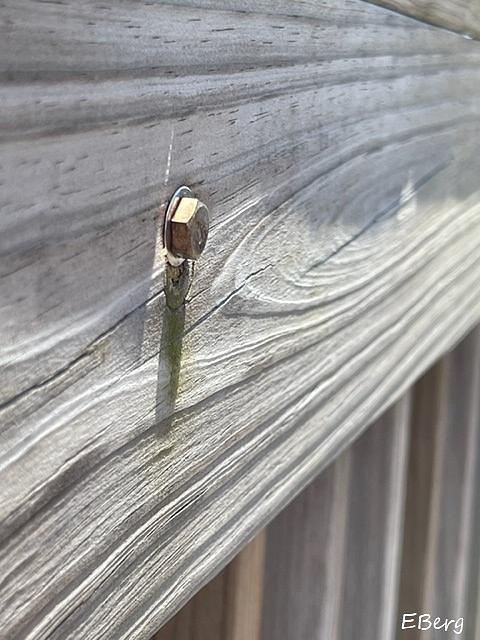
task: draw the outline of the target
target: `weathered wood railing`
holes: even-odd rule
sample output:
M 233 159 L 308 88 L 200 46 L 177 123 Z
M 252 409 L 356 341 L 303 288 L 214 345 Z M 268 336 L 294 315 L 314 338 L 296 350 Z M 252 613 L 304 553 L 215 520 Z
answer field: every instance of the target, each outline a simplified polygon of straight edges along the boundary
M 372 422 L 406 393 L 413 381 L 480 320 L 480 229 L 479 170 L 480 54 L 477 3 L 463 7 L 444 0 L 429 26 L 420 2 L 389 3 L 412 17 L 357 0 L 296 1 L 173 0 L 169 2 L 53 3 L 6 0 L 1 12 L 0 375 L 0 633 L 9 639 L 148 638 Z M 181 315 L 169 316 L 164 295 L 163 215 L 170 195 L 179 184 L 190 184 L 211 209 L 211 234 Z

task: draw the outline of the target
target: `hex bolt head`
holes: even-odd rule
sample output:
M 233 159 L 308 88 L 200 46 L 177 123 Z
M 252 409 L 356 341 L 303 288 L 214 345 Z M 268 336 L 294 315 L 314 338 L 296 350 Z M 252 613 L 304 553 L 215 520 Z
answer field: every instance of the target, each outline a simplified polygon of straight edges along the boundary
M 183 196 L 179 201 L 170 220 L 170 252 L 177 258 L 194 260 L 198 259 L 205 247 L 208 235 L 209 225 L 209 213 L 207 207 L 195 197 L 189 197 Z

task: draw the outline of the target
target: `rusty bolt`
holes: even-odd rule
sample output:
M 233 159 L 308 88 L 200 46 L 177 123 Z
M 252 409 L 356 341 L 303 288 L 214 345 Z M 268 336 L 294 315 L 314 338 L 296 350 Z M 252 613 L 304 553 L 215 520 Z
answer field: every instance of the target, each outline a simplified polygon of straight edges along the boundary
M 173 255 L 178 258 L 194 260 L 198 259 L 205 247 L 208 235 L 209 225 L 209 213 L 207 207 L 195 197 L 189 197 L 183 196 L 179 201 L 170 220 L 170 250 Z

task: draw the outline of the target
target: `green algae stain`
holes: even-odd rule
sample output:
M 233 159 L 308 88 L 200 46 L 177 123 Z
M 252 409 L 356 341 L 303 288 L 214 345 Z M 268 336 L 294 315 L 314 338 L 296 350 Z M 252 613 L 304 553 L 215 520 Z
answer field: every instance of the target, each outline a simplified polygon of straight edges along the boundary
M 169 377 L 168 390 L 168 400 L 174 406 L 178 394 L 181 366 L 182 362 L 183 338 L 185 322 L 185 305 L 181 307 L 173 310 L 168 307 L 165 308 L 164 323 L 163 329 L 165 342 L 165 359 L 167 364 Z
M 185 300 L 190 286 L 193 273 L 186 260 L 180 267 L 173 267 L 167 263 L 166 272 L 165 290 L 166 300 L 162 330 L 162 339 L 163 345 L 161 350 L 167 366 L 169 378 L 167 393 L 169 403 L 174 407 L 178 393 L 180 381 L 180 374 L 182 366 L 183 342 L 185 322 Z

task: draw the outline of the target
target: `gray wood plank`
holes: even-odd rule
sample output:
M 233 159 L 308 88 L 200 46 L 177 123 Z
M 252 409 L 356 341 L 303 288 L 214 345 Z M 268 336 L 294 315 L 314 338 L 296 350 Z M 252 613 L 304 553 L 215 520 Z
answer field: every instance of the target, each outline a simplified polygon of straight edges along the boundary
M 480 2 L 476 0 L 437 0 L 433 3 L 429 0 L 367 0 L 376 4 L 426 22 L 443 28 L 450 29 L 476 39 L 480 38 Z
M 319 640 L 323 638 L 371 640 L 375 638 L 394 639 L 396 631 L 399 574 L 407 469 L 409 401 L 407 396 L 377 422 L 286 509 L 272 522 L 267 531 L 267 557 L 265 573 L 263 631 L 262 640 Z
M 480 318 L 480 233 L 478 164 L 480 69 L 478 44 L 361 2 L 185 3 L 40 3 L 4 2 L 0 41 L 2 184 L 0 216 L 0 568 L 1 628 L 10 638 L 147 638 L 233 555 L 424 370 Z M 185 313 L 171 314 L 165 309 L 161 223 L 166 200 L 179 183 L 189 183 L 212 208 L 212 231 L 205 255 L 198 264 Z
M 402 569 L 400 612 L 400 624 L 404 613 L 428 613 L 434 618 L 464 620 L 463 635 L 474 638 L 478 601 L 478 541 L 480 533 L 480 496 L 478 489 L 480 478 L 480 331 L 476 329 L 419 382 L 414 395 L 407 511 Z M 415 629 L 404 633 L 407 638 L 435 638 L 440 631 Z

